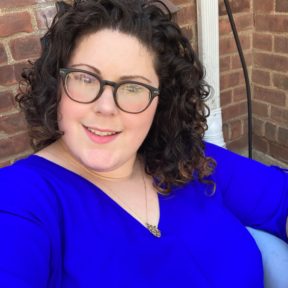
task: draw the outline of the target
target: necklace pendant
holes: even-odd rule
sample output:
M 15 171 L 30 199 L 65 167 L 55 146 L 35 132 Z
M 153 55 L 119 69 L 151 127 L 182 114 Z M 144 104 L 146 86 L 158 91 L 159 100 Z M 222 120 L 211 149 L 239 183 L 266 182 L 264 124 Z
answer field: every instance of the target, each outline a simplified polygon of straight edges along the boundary
M 149 224 L 150 223 L 146 223 L 146 226 L 147 228 L 150 232 L 152 234 L 156 237 L 160 238 L 161 236 L 161 232 L 158 228 L 157 226 Z

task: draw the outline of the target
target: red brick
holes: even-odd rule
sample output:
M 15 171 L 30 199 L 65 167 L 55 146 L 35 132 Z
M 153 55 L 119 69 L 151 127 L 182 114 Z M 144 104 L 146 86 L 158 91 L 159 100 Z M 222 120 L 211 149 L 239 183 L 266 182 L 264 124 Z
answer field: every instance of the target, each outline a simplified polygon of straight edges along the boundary
M 2 168 L 10 165 L 12 163 L 9 161 L 4 161 L 6 160 L 2 161 L 1 160 L 0 158 L 0 168 Z
M 239 55 L 234 55 L 236 56 L 232 56 L 232 69 L 235 69 L 242 68 L 241 60 L 240 59 Z M 244 55 L 245 61 L 247 66 L 251 66 L 253 62 L 253 60 L 252 53 L 248 52 L 244 53 Z
M 40 29 L 44 29 L 46 30 L 51 24 L 54 17 L 56 13 L 56 7 L 54 6 L 52 7 L 47 7 L 44 9 L 39 9 L 36 13 L 36 17 L 39 30 Z
M 231 60 L 230 56 L 225 56 L 227 57 L 221 57 L 220 60 L 220 69 L 221 71 L 225 71 L 230 70 L 231 66 Z
M 12 139 L 8 138 L 4 139 L 0 139 L 0 159 L 2 158 L 6 158 L 16 153 L 15 152 L 13 145 Z
M 268 117 L 269 113 L 268 115 L 268 105 L 266 103 L 262 103 L 254 101 L 252 103 L 252 108 L 253 114 L 257 115 L 261 117 L 265 117 L 264 118 Z
M 237 72 L 232 72 L 228 74 L 222 74 L 220 77 L 220 84 L 221 90 L 225 90 L 225 89 L 237 86 L 243 84 L 244 82 L 243 73 L 242 75 L 241 71 L 235 71 Z
M 237 49 L 234 38 L 232 37 L 227 37 L 223 38 L 220 38 L 220 54 L 223 55 L 223 54 L 236 53 L 237 51 Z M 250 35 L 240 35 L 240 39 L 243 51 L 251 48 L 251 40 Z
M 273 85 L 278 88 L 283 90 L 288 91 L 288 76 L 284 74 L 273 74 Z
M 12 141 L 13 139 L 13 143 L 15 154 L 17 154 L 22 153 L 29 150 L 31 151 L 30 140 L 30 139 L 26 132 L 19 134 L 13 136 Z
M 15 60 L 19 60 L 35 58 L 39 56 L 41 49 L 41 47 L 39 39 L 37 36 L 30 36 L 28 37 L 22 38 L 18 38 L 10 41 L 10 47 L 12 54 L 12 55 Z
M 225 35 L 229 34 L 232 30 L 231 31 L 231 27 L 228 17 L 220 17 L 219 22 L 219 29 L 220 35 Z
M 264 136 L 264 121 L 256 118 L 254 116 L 253 121 L 253 133 L 254 133 L 259 136 Z
M 31 17 L 29 13 L 27 12 L 17 12 L 19 13 L 8 14 L 1 16 L 0 17 L 0 37 L 6 37 L 17 33 L 24 32 L 32 32 L 33 30 L 32 24 L 31 21 Z
M 272 105 L 271 110 L 271 116 L 272 120 L 274 120 L 281 124 L 287 125 L 288 121 L 288 112 L 287 108 L 283 107 L 284 108 L 274 107 Z
M 224 107 L 232 103 L 232 90 L 227 90 L 229 91 L 221 92 L 220 100 L 221 104 L 221 107 Z
M 253 38 L 253 48 L 254 48 L 267 51 L 272 51 L 273 43 L 272 39 L 272 35 L 268 34 L 266 34 L 254 33 Z
M 238 13 L 247 12 L 251 10 L 251 7 L 250 0 L 233 0 L 235 1 L 230 1 L 229 0 L 232 11 L 234 14 Z M 219 11 L 220 15 L 226 15 L 226 9 L 223 0 L 221 0 L 219 4 Z
M 21 76 L 22 73 L 24 68 L 26 68 L 31 67 L 27 61 L 23 62 L 21 62 L 14 65 L 15 77 L 17 81 L 17 82 L 23 80 Z
M 0 8 L 12 8 L 24 6 L 31 5 L 37 3 L 37 1 L 35 0 L 1 0 L 0 3 Z
M 0 113 L 6 112 L 14 108 L 14 101 L 12 99 L 13 96 L 12 93 L 7 91 L 8 92 L 0 92 Z
M 255 27 L 257 31 L 282 33 L 281 32 L 285 33 L 287 32 L 288 22 L 288 17 L 285 15 L 256 15 L 255 18 Z
M 243 135 L 243 131 L 242 122 L 241 120 L 235 120 L 237 121 L 232 121 L 230 124 L 230 139 L 233 140 L 237 139 Z
M 271 143 L 270 144 L 270 154 L 277 159 L 284 162 L 288 162 L 288 147 L 283 146 L 273 142 Z
M 22 114 L 18 113 L 16 114 L 8 115 L 1 118 L 0 127 L 0 131 L 1 131 L 8 135 L 14 134 L 18 132 L 26 130 L 26 123 Z
M 248 120 L 246 116 L 245 119 L 241 119 L 242 121 L 242 125 L 243 133 L 241 134 L 245 135 L 248 135 L 248 131 L 247 133 L 248 129 Z
M 288 37 L 286 36 L 287 37 L 279 36 L 275 35 L 274 40 L 275 52 L 284 53 L 288 54 Z
M 10 65 L 8 65 L 0 67 L 0 85 L 6 86 L 11 85 L 16 83 L 15 75 L 14 71 L 14 67 Z
M 276 12 L 283 12 L 281 13 L 285 12 L 284 13 L 286 12 L 287 14 L 288 10 L 288 1 L 286 0 L 276 0 L 276 6 L 275 8 Z
M 245 116 L 247 113 L 247 106 L 245 102 L 241 103 L 236 103 L 238 104 L 228 106 L 223 108 L 222 111 L 223 121 L 225 122 L 232 119 L 233 120 L 238 117 L 243 116 Z
M 268 143 L 266 139 L 262 137 L 260 137 L 254 134 L 253 137 L 253 145 L 255 149 L 266 154 L 267 152 L 268 154 Z
M 228 125 L 227 123 L 223 123 L 222 128 L 222 130 L 225 143 L 226 142 L 229 140 L 229 130 Z
M 256 67 L 264 68 L 272 70 L 279 72 L 288 72 L 288 57 L 278 55 L 262 53 L 255 53 L 254 56 L 254 63 Z
M 230 150 L 240 154 L 246 150 L 247 150 L 248 140 L 246 135 L 244 135 L 244 136 L 227 144 L 227 148 Z
M 182 26 L 186 24 L 190 24 L 197 21 L 197 15 L 195 7 L 191 5 L 183 7 L 179 10 L 176 16 L 176 20 L 178 24 L 178 25 Z
M 276 139 L 277 131 L 277 126 L 269 122 L 268 121 L 265 125 L 265 136 L 268 140 L 273 141 L 277 140 Z
M 279 128 L 278 135 L 278 139 L 279 143 L 284 145 L 288 146 L 288 129 L 280 127 Z
M 270 73 L 266 71 L 255 69 L 253 69 L 252 74 L 252 81 L 257 84 L 259 84 L 265 86 L 270 86 L 271 82 L 270 75 Z
M 253 17 L 253 15 L 251 14 L 245 14 L 243 15 L 237 15 L 235 18 L 235 23 L 238 31 L 242 31 L 252 29 L 254 28 Z
M 180 5 L 187 4 L 189 3 L 190 5 L 191 1 L 192 0 L 171 0 L 172 3 L 176 5 Z
M 15 159 L 15 155 L 18 154 L 26 152 L 31 152 L 29 136 L 28 138 L 27 133 L 22 133 L 20 134 L 3 139 L 0 139 L 0 159 L 7 159 L 13 155 Z M 1 160 L 2 164 L 4 162 Z
M 254 99 L 256 99 L 272 104 L 277 105 L 282 107 L 285 106 L 286 99 L 286 95 L 284 92 L 275 90 L 276 89 L 270 89 L 257 86 L 255 86 L 254 89 Z
M 272 0 L 254 0 L 254 12 L 257 13 L 272 13 L 274 10 L 274 1 Z
M 233 101 L 234 103 L 239 102 L 241 102 L 246 101 L 247 97 L 247 95 L 246 86 L 242 86 L 240 87 L 234 88 L 233 91 Z
M 4 47 L 1 43 L 0 46 L 0 64 L 5 63 L 7 63 L 7 59 L 8 60 L 6 52 Z

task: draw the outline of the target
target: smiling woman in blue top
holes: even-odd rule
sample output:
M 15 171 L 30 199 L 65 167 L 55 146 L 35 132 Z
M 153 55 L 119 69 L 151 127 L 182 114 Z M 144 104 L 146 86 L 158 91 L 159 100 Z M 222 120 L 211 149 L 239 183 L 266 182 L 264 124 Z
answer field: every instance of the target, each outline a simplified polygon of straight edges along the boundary
M 267 231 L 287 241 L 285 226 L 288 208 L 288 175 L 279 169 L 265 166 L 203 141 L 203 135 L 206 129 L 206 106 L 204 102 L 209 93 L 208 85 L 204 82 L 202 66 L 180 29 L 170 18 L 168 9 L 159 1 L 127 0 L 76 1 L 72 6 L 59 1 L 57 15 L 42 41 L 41 57 L 23 75 L 27 88 L 16 98 L 26 116 L 35 153 L 11 166 L 0 170 L 1 191 L 0 196 L 0 287 L 70 287 L 220 287 L 263 288 L 263 274 L 261 253 L 245 226 Z

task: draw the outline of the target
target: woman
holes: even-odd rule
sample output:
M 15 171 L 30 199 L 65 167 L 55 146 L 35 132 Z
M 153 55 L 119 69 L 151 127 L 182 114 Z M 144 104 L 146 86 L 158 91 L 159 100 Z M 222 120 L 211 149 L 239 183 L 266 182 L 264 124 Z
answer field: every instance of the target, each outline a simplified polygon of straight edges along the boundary
M 203 70 L 187 39 L 163 11 L 164 7 L 159 1 L 125 0 L 89 0 L 75 2 L 72 6 L 62 3 L 58 4 L 59 10 L 50 29 L 44 37 L 41 57 L 23 74 L 27 88 L 17 97 L 20 105 L 25 112 L 35 153 L 0 171 L 1 191 L 0 207 L 1 213 L 1 228 L 0 287 L 231 287 L 264 287 L 261 255 L 254 240 L 246 229 L 246 225 L 272 233 L 287 241 L 285 226 L 288 208 L 288 176 L 279 169 L 270 168 L 204 142 L 203 135 L 206 128 L 205 100 L 209 90 L 203 79 Z

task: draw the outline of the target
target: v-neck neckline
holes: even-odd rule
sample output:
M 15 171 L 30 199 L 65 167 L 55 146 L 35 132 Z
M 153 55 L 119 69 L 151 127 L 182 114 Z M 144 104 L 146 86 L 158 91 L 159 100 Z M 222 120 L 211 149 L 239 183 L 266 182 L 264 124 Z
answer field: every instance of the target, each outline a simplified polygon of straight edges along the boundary
M 158 238 L 152 234 L 145 225 L 130 213 L 122 206 L 111 197 L 102 189 L 91 181 L 71 170 L 59 164 L 41 156 L 33 154 L 28 157 L 28 159 L 38 159 L 50 165 L 52 165 L 58 169 L 59 169 L 76 177 L 88 185 L 92 187 L 95 191 L 99 192 L 102 197 L 106 198 L 109 203 L 113 205 L 120 211 L 130 219 L 138 224 L 142 228 L 146 230 L 150 235 L 156 238 Z M 160 238 L 163 236 L 162 225 L 163 211 L 162 198 L 167 196 L 161 194 L 157 192 L 157 197 L 159 217 L 158 223 L 156 227 L 160 230 L 162 234 Z

